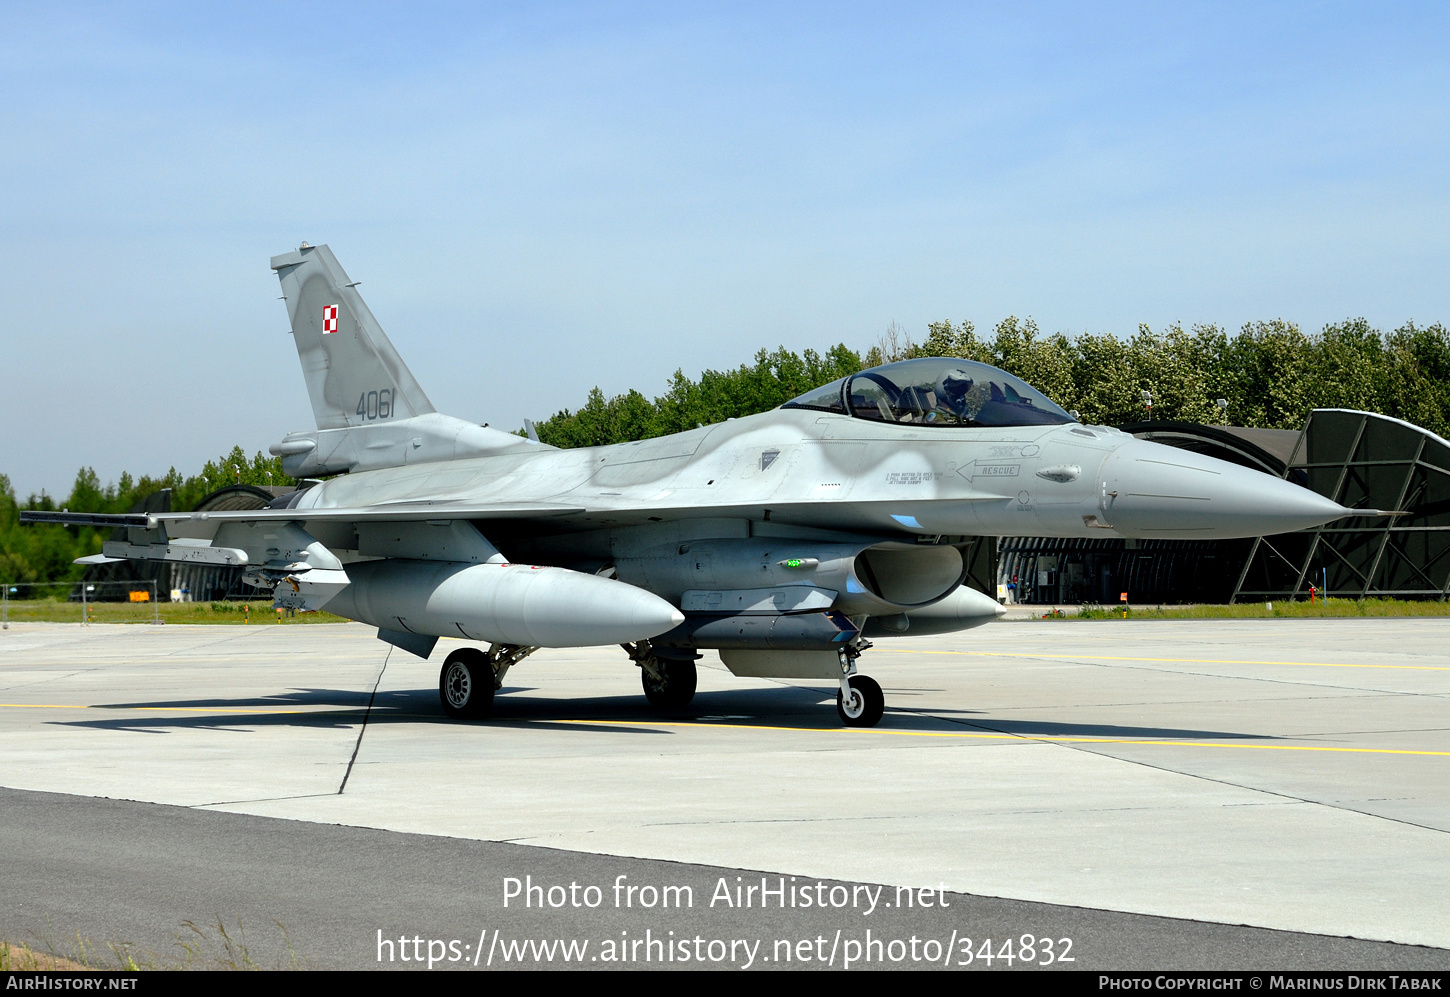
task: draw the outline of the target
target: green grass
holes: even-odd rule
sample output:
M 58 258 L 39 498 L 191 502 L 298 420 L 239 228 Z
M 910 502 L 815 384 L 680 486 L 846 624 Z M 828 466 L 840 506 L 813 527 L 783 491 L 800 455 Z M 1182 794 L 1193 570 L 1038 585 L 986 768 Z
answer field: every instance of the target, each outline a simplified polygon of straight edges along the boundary
M 159 618 L 165 623 L 185 624 L 278 625 L 280 619 L 269 601 L 245 602 L 177 603 L 159 602 Z M 82 605 L 57 598 L 10 600 L 6 608 L 9 622 L 60 622 L 79 623 L 82 619 Z M 91 622 L 151 624 L 158 614 L 151 603 L 91 602 L 87 605 Z M 324 612 L 299 613 L 293 618 L 280 618 L 281 625 L 346 622 L 343 618 Z
M 1332 598 L 1313 602 L 1275 600 L 1270 603 L 1261 602 L 1226 605 L 1197 605 L 1124 608 L 1087 604 L 1062 616 L 1053 616 L 1044 612 L 1043 619 L 1092 620 L 1123 619 L 1125 611 L 1128 619 L 1229 619 L 1407 617 L 1450 616 L 1450 602 L 1383 599 L 1358 600 Z
M 235 927 L 230 929 L 219 915 L 211 925 L 201 926 L 185 920 L 174 934 L 173 953 L 159 955 L 125 942 L 109 942 L 103 948 L 78 933 L 74 941 L 58 945 L 46 938 L 38 945 L 0 940 L 0 972 L 33 971 L 137 971 L 303 969 L 307 967 L 293 948 L 284 925 L 273 920 L 288 957 L 271 967 L 259 965 L 255 960 L 240 918 L 235 918 Z
M 38 952 L 23 943 L 11 943 L 0 941 L 0 973 L 31 971 L 63 971 L 86 970 L 91 968 L 88 963 L 45 952 Z

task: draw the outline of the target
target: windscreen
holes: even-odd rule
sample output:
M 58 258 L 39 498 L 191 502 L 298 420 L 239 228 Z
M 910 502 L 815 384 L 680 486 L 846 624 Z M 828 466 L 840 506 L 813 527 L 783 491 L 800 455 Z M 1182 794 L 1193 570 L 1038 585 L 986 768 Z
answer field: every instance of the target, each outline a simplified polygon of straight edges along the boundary
M 1043 394 L 1007 372 L 979 362 L 948 358 L 921 358 L 871 368 L 843 380 L 829 384 L 799 397 L 785 406 L 842 412 L 844 402 L 852 416 L 875 421 L 931 426 L 982 426 L 999 427 L 1066 424 L 1076 421 Z
M 843 388 L 846 378 L 841 378 L 806 393 L 786 403 L 781 407 L 814 409 L 845 414 Z

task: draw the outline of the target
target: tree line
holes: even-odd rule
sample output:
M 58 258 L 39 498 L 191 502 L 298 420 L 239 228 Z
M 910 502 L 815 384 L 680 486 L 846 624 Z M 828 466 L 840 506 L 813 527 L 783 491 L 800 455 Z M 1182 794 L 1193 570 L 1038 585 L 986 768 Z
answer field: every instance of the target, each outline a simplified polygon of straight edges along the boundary
M 109 538 L 109 530 L 48 524 L 20 526 L 20 510 L 68 511 L 109 514 L 129 512 L 148 496 L 169 487 L 172 511 L 189 511 L 214 490 L 237 483 L 284 486 L 294 482 L 282 472 L 280 459 L 257 453 L 249 459 L 239 445 L 225 455 L 207 463 L 199 474 L 184 477 L 173 467 L 160 478 L 123 473 L 118 482 L 102 486 L 93 467 L 80 468 L 67 496 L 58 499 L 45 492 L 18 501 L 8 475 L 0 474 L 0 581 L 6 584 L 78 581 L 85 569 L 72 563 L 77 558 L 101 552 L 102 541 Z
M 841 343 L 824 353 L 760 350 L 752 363 L 727 371 L 706 370 L 697 381 L 676 370 L 664 394 L 651 400 L 636 390 L 607 399 L 596 386 L 581 409 L 560 411 L 536 426 L 541 441 L 560 447 L 603 445 L 669 434 L 769 409 L 836 378 L 882 363 L 915 357 L 951 356 L 982 361 L 1017 375 L 1089 424 L 1120 425 L 1149 417 L 1142 392 L 1151 392 L 1152 418 L 1298 430 L 1313 408 L 1354 408 L 1397 417 L 1445 436 L 1450 434 L 1450 333 L 1441 325 L 1419 326 L 1411 321 L 1386 334 L 1359 318 L 1332 324 L 1313 335 L 1284 320 L 1248 323 L 1232 337 L 1216 325 L 1140 327 L 1134 336 L 1041 334 L 1034 321 L 1010 317 L 998 323 L 990 336 L 979 335 L 971 322 L 934 321 L 920 343 L 893 324 L 876 344 L 862 354 Z

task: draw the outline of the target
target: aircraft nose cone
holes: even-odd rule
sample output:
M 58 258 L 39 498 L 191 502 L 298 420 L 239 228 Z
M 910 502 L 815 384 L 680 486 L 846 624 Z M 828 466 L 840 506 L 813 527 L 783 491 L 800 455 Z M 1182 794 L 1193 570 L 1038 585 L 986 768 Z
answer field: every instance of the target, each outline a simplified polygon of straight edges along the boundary
M 1352 514 L 1350 510 L 1306 488 L 1262 472 L 1189 451 L 1134 439 L 1117 450 L 1104 463 L 1100 481 L 1100 508 L 1107 523 L 1122 535 L 1134 537 L 1233 538 L 1272 535 L 1318 526 Z

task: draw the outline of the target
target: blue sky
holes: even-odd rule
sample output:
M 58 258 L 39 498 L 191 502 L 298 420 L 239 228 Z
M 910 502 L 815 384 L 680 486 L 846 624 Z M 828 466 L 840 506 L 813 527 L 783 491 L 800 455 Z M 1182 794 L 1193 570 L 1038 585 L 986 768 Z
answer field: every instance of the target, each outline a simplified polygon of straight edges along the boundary
M 255 451 L 312 420 L 268 257 L 305 241 L 330 244 L 440 411 L 509 428 L 582 402 L 588 389 L 662 391 L 671 371 L 739 365 L 761 347 L 869 346 L 892 320 L 918 335 L 939 317 L 990 326 L 1008 314 L 1034 317 L 1044 331 L 1130 333 L 1138 326 L 1286 318 L 1310 330 L 1355 315 L 1382 327 L 1450 320 L 1447 4 L 822 4 L 237 5 L 7 5 L 0 10 L 0 364 L 7 390 L 0 465 L 19 491 L 64 492 L 81 464 L 101 474 L 192 472 L 236 442 Z

